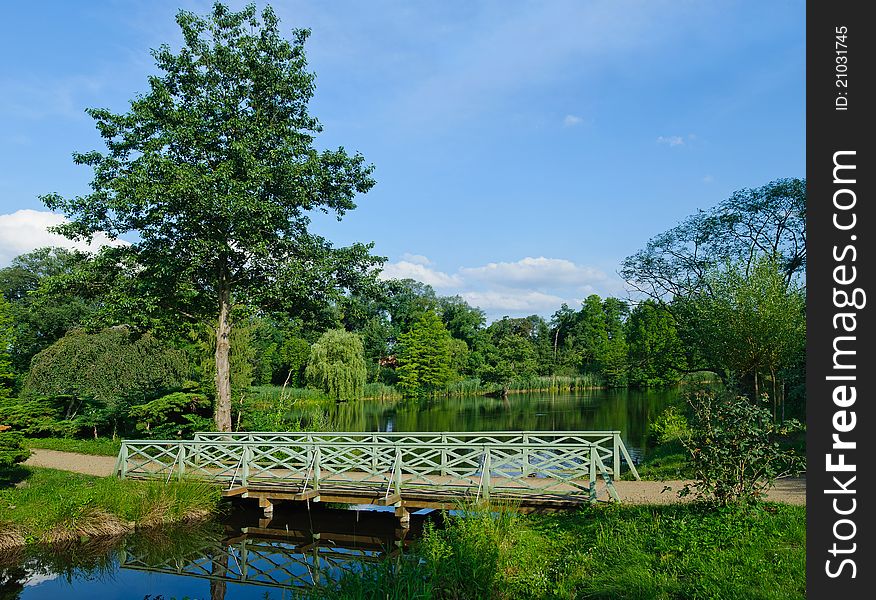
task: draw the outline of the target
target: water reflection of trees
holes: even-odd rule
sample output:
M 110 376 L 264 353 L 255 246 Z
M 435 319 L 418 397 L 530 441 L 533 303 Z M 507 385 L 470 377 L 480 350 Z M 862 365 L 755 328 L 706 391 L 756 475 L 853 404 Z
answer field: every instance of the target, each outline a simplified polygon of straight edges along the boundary
M 573 393 L 532 393 L 512 394 L 505 398 L 473 396 L 413 400 L 344 402 L 332 407 L 330 416 L 338 431 L 371 431 L 392 429 L 398 431 L 561 430 L 620 430 L 629 447 L 644 448 L 648 423 L 660 413 L 677 391 L 620 390 L 616 390 L 592 390 Z

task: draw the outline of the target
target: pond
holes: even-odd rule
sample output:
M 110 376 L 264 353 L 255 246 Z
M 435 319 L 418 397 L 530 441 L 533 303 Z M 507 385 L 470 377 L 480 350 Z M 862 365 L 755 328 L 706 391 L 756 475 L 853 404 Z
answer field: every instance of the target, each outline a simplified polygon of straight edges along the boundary
M 310 508 L 290 506 L 279 508 L 272 520 L 259 519 L 260 511 L 240 507 L 221 522 L 198 528 L 175 529 L 130 536 L 110 542 L 92 541 L 65 548 L 46 549 L 32 548 L 19 555 L 0 555 L 0 598 L 7 600 L 96 600 L 133 599 L 156 600 L 187 599 L 234 600 L 295 598 L 297 591 L 338 579 L 344 573 L 357 573 L 368 563 L 399 555 L 420 534 L 427 517 L 440 523 L 441 513 L 413 513 L 410 530 L 397 530 L 397 521 L 391 511 L 334 508 L 313 504 Z
M 431 399 L 387 401 L 366 401 L 339 403 L 330 409 L 330 418 L 340 431 L 457 431 L 582 430 L 620 430 L 625 444 L 630 450 L 640 451 L 646 446 L 647 426 L 679 394 L 677 389 L 661 390 L 603 389 L 572 392 L 542 392 L 510 394 L 504 398 L 471 395 Z

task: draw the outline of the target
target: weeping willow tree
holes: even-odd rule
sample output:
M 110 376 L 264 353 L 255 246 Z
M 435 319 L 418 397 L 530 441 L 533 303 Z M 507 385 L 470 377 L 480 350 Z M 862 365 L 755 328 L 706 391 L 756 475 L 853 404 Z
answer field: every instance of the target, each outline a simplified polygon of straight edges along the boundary
M 305 373 L 305 377 L 309 385 L 323 390 L 330 397 L 337 400 L 357 399 L 362 397 L 367 373 L 364 355 L 364 345 L 359 335 L 340 329 L 326 331 L 312 347 Z

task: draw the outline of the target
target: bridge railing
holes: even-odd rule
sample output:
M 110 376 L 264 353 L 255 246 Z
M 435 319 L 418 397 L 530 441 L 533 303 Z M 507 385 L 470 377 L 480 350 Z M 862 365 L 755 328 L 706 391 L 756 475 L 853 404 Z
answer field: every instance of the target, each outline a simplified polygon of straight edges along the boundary
M 282 443 L 320 442 L 339 443 L 370 443 L 457 444 L 488 444 L 499 443 L 528 444 L 552 446 L 559 444 L 604 444 L 611 435 L 613 447 L 611 464 L 613 476 L 618 477 L 624 460 L 637 480 L 639 477 L 635 465 L 621 437 L 621 432 L 617 430 L 601 431 L 558 431 L 523 430 L 517 431 L 445 432 L 195 432 L 194 441 L 210 441 Z
M 456 434 L 426 434 L 414 441 L 404 438 L 374 441 L 333 439 L 340 434 L 302 434 L 279 439 L 261 440 L 123 441 L 117 465 L 118 476 L 164 478 L 191 476 L 226 483 L 230 486 L 279 485 L 303 490 L 379 490 L 387 496 L 405 491 L 468 492 L 480 497 L 541 494 L 594 497 L 596 479 L 601 476 L 614 492 L 611 482 L 620 475 L 622 453 L 634 475 L 638 475 L 618 432 L 594 433 L 591 438 L 555 444 L 544 440 L 523 442 L 479 439 L 474 443 L 453 439 Z

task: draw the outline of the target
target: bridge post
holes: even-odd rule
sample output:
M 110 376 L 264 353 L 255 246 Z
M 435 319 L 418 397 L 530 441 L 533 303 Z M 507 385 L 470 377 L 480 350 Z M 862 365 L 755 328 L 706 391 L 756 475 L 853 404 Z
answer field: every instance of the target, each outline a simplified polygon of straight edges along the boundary
M 120 479 L 125 479 L 127 474 L 128 450 L 127 444 L 123 442 L 120 449 L 120 454 L 118 464 L 118 475 Z
M 522 440 L 525 445 L 522 452 L 522 476 L 527 477 L 531 474 L 529 452 L 528 444 L 529 444 L 529 435 L 524 433 Z
M 185 471 L 185 465 L 186 453 L 184 444 L 180 443 L 179 448 L 177 459 L 177 473 L 178 479 L 182 479 L 184 475 Z
M 597 450 L 595 445 L 591 444 L 590 446 L 589 469 L 589 499 L 591 503 L 595 503 L 597 500 L 596 481 L 597 469 L 596 454 Z
M 447 476 L 447 449 L 446 451 L 447 438 L 446 434 L 442 434 L 441 439 L 442 448 L 440 452 L 440 476 Z
M 313 447 L 314 457 L 314 490 L 319 491 L 319 487 L 321 476 L 321 454 L 320 447 L 314 443 Z
M 491 456 L 489 447 L 485 447 L 483 464 L 482 469 L 482 480 L 484 491 L 484 499 L 489 501 L 491 488 Z
M 247 486 L 249 477 L 250 465 L 250 461 L 252 457 L 250 446 L 247 445 L 242 448 L 241 469 L 242 476 L 241 477 L 241 481 L 243 486 Z
M 274 504 L 269 498 L 261 495 L 258 499 L 259 506 L 263 512 L 264 518 L 271 519 L 273 515 L 274 509 Z
M 613 471 L 612 475 L 614 480 L 618 480 L 620 476 L 621 465 L 620 460 L 620 432 L 615 430 L 613 437 Z
M 371 440 L 372 444 L 371 451 L 371 475 L 376 475 L 378 468 L 378 456 L 377 435 L 372 433 Z

